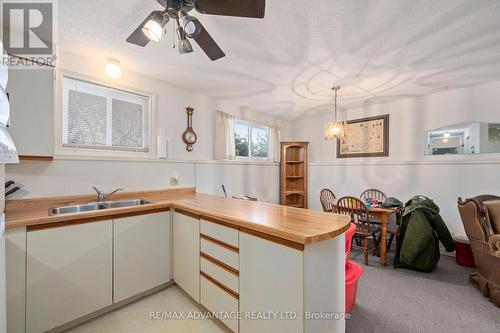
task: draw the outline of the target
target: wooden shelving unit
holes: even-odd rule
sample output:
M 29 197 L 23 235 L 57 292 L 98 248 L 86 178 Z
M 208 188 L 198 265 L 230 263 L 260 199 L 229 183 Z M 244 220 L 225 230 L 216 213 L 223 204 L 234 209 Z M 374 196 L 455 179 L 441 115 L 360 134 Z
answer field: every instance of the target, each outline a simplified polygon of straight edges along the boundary
M 302 208 L 308 208 L 308 194 L 307 190 L 308 178 L 307 158 L 308 142 L 281 142 L 280 193 L 280 204 L 283 205 Z

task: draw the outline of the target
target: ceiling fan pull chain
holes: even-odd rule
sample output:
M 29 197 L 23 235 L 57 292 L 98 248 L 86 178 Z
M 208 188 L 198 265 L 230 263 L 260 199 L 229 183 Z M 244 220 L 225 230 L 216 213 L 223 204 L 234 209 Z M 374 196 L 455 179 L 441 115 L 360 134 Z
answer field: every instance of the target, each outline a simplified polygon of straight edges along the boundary
M 172 41 L 172 48 L 175 49 L 176 45 L 175 41 L 176 37 L 176 28 L 175 24 L 171 25 L 173 26 L 173 30 L 172 28 L 173 33 L 172 38 L 173 36 Z

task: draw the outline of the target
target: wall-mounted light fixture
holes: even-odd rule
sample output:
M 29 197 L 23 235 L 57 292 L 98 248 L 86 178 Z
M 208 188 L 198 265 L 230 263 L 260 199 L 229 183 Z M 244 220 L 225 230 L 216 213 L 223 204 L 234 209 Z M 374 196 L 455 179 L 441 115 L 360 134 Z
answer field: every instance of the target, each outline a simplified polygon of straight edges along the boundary
M 105 70 L 106 75 L 114 79 L 118 79 L 122 76 L 122 71 L 120 66 L 120 62 L 116 59 L 110 58 L 108 58 Z

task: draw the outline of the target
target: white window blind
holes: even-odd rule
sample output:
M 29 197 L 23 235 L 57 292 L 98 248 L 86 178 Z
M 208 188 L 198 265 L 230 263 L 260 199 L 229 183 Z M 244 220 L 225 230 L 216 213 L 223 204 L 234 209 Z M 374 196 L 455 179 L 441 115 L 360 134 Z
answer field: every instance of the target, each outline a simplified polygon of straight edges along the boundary
M 88 149 L 145 152 L 149 152 L 149 117 L 150 97 L 140 95 L 68 77 L 63 77 L 63 147 L 68 147 Z

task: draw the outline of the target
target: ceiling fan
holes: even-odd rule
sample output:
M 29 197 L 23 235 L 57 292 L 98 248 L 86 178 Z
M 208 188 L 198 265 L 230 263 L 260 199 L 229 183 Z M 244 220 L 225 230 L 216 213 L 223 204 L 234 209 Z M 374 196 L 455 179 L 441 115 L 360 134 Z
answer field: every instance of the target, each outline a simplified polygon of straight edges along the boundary
M 193 39 L 213 62 L 225 56 L 225 54 L 206 30 L 198 19 L 187 13 L 194 9 L 200 13 L 205 14 L 257 18 L 264 18 L 266 0 L 156 0 L 165 9 L 153 11 L 127 39 L 127 42 L 143 47 L 145 47 L 150 41 L 159 42 L 164 33 L 164 29 L 171 18 L 175 22 L 178 41 L 178 49 L 180 54 L 189 53 L 193 51 L 191 44 L 187 38 Z

